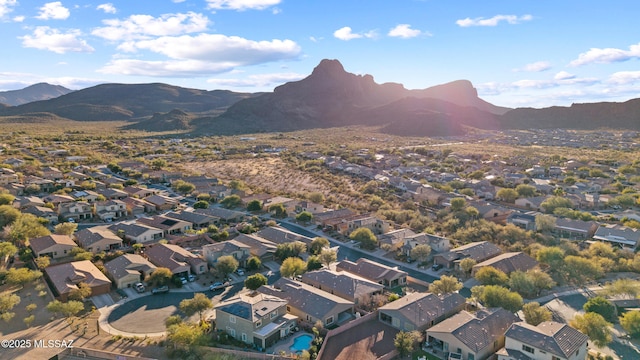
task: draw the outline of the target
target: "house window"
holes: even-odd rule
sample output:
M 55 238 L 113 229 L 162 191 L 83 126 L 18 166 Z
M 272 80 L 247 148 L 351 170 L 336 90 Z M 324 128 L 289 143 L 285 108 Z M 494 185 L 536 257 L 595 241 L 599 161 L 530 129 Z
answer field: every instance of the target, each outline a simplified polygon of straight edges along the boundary
M 235 329 L 231 329 L 233 328 L 229 329 L 229 334 L 233 337 L 235 338 L 236 337 L 236 333 Z
M 248 341 L 247 340 L 247 335 L 246 333 L 242 333 L 241 336 L 241 340 L 244 342 Z
M 329 317 L 325 320 L 325 324 L 328 325 L 333 323 L 334 321 L 334 317 L 332 316 L 330 317 Z
M 255 325 L 257 329 L 258 328 L 262 325 L 262 320 L 258 320 Z
M 524 344 L 522 346 L 522 350 L 529 353 L 533 354 L 535 353 L 535 349 L 531 347 Z
M 475 355 L 472 353 L 468 353 L 468 355 L 467 359 L 470 360 L 475 360 Z
M 286 306 L 287 312 L 291 312 L 291 310 L 290 306 L 286 305 L 288 306 Z
M 230 323 L 236 323 L 236 316 L 234 315 L 230 315 L 229 318 Z
M 270 318 L 272 319 L 276 317 L 277 317 L 278 313 L 277 310 L 272 312 L 271 311 Z
M 313 319 L 314 318 L 309 315 L 306 315 L 306 320 L 308 321 L 312 321 Z

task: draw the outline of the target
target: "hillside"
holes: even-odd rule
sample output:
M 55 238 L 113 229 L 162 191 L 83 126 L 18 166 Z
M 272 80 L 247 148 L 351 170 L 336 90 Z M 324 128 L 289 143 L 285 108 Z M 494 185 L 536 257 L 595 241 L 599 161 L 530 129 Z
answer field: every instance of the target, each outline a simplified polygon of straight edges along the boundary
M 246 93 L 239 93 L 223 90 L 209 91 L 185 88 L 159 83 L 150 84 L 104 84 L 73 92 L 54 99 L 43 101 L 38 101 L 10 108 L 0 109 L 0 116 L 6 116 L 37 112 L 49 112 L 68 119 L 80 121 L 98 121 L 143 119 L 159 112 L 168 112 L 174 109 L 179 109 L 186 112 L 206 114 L 219 111 L 240 100 L 255 95 Z
M 3 104 L 11 106 L 16 106 L 35 101 L 52 99 L 72 92 L 73 91 L 62 86 L 43 83 L 38 83 L 19 90 L 4 91 L 0 92 L 0 104 Z

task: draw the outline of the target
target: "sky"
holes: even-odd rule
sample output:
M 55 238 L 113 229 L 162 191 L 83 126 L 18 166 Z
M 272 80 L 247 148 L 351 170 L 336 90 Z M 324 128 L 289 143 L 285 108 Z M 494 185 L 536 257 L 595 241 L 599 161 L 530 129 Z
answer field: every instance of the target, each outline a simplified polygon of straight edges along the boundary
M 393 82 L 402 84 L 409 89 L 421 89 L 461 79 L 471 80 L 481 98 L 499 106 L 516 107 L 545 107 L 604 101 L 624 101 L 640 96 L 640 0 L 559 0 L 555 1 L 523 0 L 142 0 L 81 1 L 0 0 L 0 29 L 2 49 L 0 59 L 0 91 L 20 89 L 38 82 L 60 85 L 76 90 L 104 83 L 146 83 L 157 82 L 205 90 L 225 89 L 243 92 L 272 91 L 276 86 L 308 76 L 322 59 L 338 59 L 349 73 L 372 75 L 377 83 Z

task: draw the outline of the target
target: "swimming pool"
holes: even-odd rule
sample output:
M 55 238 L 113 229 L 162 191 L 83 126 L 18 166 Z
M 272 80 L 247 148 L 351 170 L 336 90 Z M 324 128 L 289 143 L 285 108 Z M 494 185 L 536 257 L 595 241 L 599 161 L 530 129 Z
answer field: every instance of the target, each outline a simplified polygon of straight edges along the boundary
M 300 352 L 304 350 L 308 350 L 310 347 L 311 343 L 313 339 L 313 335 L 307 334 L 304 334 L 297 336 L 294 340 L 293 344 L 289 348 L 291 352 Z

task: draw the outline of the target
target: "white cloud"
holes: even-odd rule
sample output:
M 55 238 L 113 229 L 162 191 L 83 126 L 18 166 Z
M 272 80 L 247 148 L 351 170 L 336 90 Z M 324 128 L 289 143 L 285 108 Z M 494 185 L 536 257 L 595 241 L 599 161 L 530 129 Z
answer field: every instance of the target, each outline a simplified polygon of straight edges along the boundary
M 566 80 L 575 79 L 576 77 L 576 76 L 572 74 L 565 71 L 560 71 L 554 76 L 554 80 Z
M 118 11 L 112 3 L 104 3 L 106 4 L 102 4 L 98 5 L 96 9 L 104 11 L 106 13 L 110 14 L 114 14 Z
M 231 10 L 236 10 L 241 11 L 253 9 L 254 10 L 263 10 L 269 7 L 280 4 L 281 0 L 207 0 L 208 6 L 206 6 L 210 9 Z
M 545 71 L 551 68 L 551 63 L 547 61 L 539 61 L 537 62 L 531 63 L 526 65 L 522 68 L 520 69 L 516 69 L 516 71 L 535 72 L 540 72 Z
M 529 21 L 534 18 L 529 14 L 521 16 L 513 15 L 497 15 L 491 18 L 486 19 L 482 17 L 474 18 L 475 19 L 468 18 L 457 20 L 456 24 L 462 27 L 481 26 L 497 26 L 502 20 L 510 24 L 518 24 L 524 21 Z
M 421 33 L 421 31 L 416 29 L 411 29 L 411 25 L 407 24 L 399 24 L 393 28 L 388 32 L 388 36 L 394 37 L 407 38 L 411 38 L 419 36 Z
M 74 29 L 69 30 L 63 33 L 57 29 L 53 29 L 47 26 L 40 26 L 35 29 L 32 35 L 26 35 L 20 38 L 24 47 L 30 48 L 34 48 L 42 50 L 48 50 L 59 54 L 63 54 L 69 52 L 92 52 L 95 50 L 84 40 L 80 39 L 81 34 L 80 30 Z
M 58 2 L 52 2 L 44 4 L 39 10 L 41 10 L 36 18 L 42 20 L 56 19 L 57 20 L 63 20 L 67 19 L 70 15 L 70 11 L 63 6 L 61 2 L 57 1 Z
M 0 0 L 0 18 L 4 17 L 4 16 L 13 11 L 13 6 L 14 8 L 17 4 L 17 0 Z
M 161 36 L 178 35 L 187 33 L 200 32 L 206 30 L 210 22 L 208 18 L 204 15 L 192 12 L 187 13 L 165 14 L 156 18 L 149 15 L 132 15 L 125 20 L 113 19 L 102 20 L 106 26 L 98 28 L 92 31 L 92 34 L 112 41 L 120 41 L 127 40 L 146 39 L 152 36 Z
M 592 48 L 586 52 L 579 55 L 578 58 L 570 62 L 569 66 L 580 66 L 595 63 L 605 64 L 610 63 L 627 61 L 627 60 L 640 58 L 640 42 L 639 44 L 631 45 L 628 50 L 613 48 Z
M 353 39 L 364 38 L 375 38 L 377 35 L 376 31 L 372 30 L 364 33 L 353 33 L 352 28 L 347 26 L 337 30 L 333 33 L 334 37 L 335 37 L 341 40 L 348 41 Z
M 267 74 L 251 75 L 243 79 L 221 79 L 215 78 L 207 80 L 207 82 L 216 86 L 224 88 L 232 87 L 239 88 L 245 87 L 258 88 L 266 88 L 280 85 L 287 82 L 300 80 L 308 75 L 293 73 L 274 73 L 272 74 Z
M 300 48 L 295 42 L 288 40 L 254 41 L 238 37 L 215 34 L 200 34 L 196 36 L 162 37 L 156 39 L 125 43 L 119 49 L 128 51 L 146 50 L 164 55 L 172 59 L 164 61 L 149 61 L 123 58 L 115 59 L 99 71 L 106 73 L 132 75 L 161 76 L 203 76 L 230 71 L 239 66 L 253 65 L 285 59 L 295 58 L 300 53 Z
M 640 71 L 620 71 L 622 72 L 617 72 L 611 75 L 609 79 L 609 82 L 617 84 L 629 84 L 637 82 L 640 82 Z
M 12 20 L 15 22 L 23 22 L 25 20 L 25 16 L 15 16 Z

